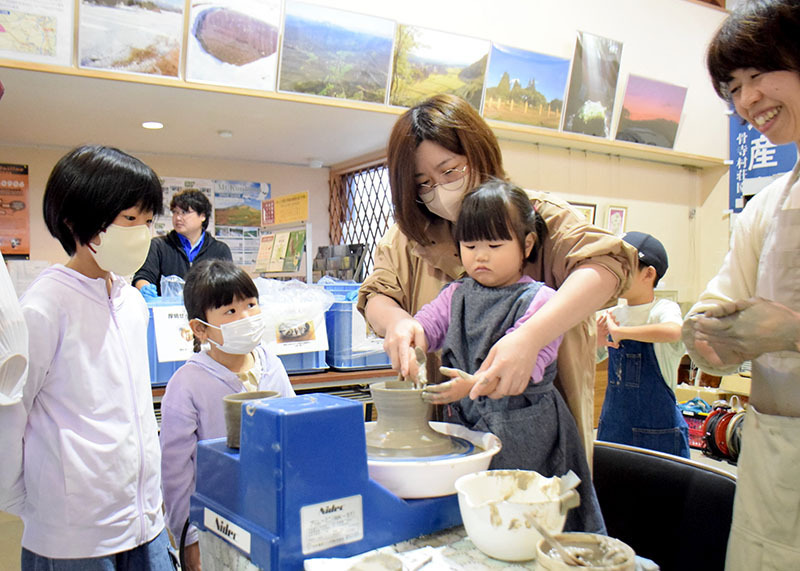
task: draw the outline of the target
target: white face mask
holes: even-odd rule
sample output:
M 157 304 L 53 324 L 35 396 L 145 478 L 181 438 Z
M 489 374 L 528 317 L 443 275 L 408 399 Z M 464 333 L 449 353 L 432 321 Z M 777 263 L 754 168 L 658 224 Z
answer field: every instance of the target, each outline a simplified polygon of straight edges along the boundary
M 218 327 L 197 319 L 208 327 L 212 327 L 221 331 L 223 340 L 223 344 L 219 344 L 209 338 L 208 341 L 216 346 L 222 351 L 229 354 L 244 355 L 248 354 L 256 348 L 260 343 L 265 330 L 265 325 L 261 313 L 232 322 L 223 324 Z
M 105 271 L 109 271 L 121 276 L 129 276 L 138 270 L 146 260 L 149 250 L 151 235 L 149 227 L 144 224 L 128 227 L 111 224 L 105 231 L 100 233 L 101 244 L 97 245 L 90 243 L 89 247 L 98 266 Z
M 429 203 L 425 203 L 428 210 L 444 219 L 454 222 L 457 220 L 460 210 L 461 203 L 466 189 L 465 181 L 461 179 L 454 182 L 437 185 L 431 192 L 435 195 Z

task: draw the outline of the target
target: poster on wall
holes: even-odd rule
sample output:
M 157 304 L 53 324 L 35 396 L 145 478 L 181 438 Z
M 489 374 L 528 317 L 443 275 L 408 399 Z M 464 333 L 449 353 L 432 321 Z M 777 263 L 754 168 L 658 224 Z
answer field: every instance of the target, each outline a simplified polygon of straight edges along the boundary
M 0 164 L 0 221 L 0 251 L 4 256 L 13 255 L 19 255 L 26 256 L 30 254 L 30 238 L 28 192 L 29 185 L 28 178 L 28 165 L 10 164 Z
M 616 140 L 633 142 L 669 148 L 673 148 L 687 91 L 686 87 L 679 86 L 634 75 L 630 75 L 628 79 L 616 136 Z
M 240 266 L 253 266 L 256 262 L 260 245 L 261 203 L 270 198 L 271 186 L 267 183 L 214 180 L 215 227 L 217 239 L 226 243 L 231 249 L 234 263 Z
M 484 40 L 407 25 L 398 26 L 394 53 L 393 72 L 389 104 L 398 106 L 411 107 L 436 94 L 447 93 L 459 96 L 468 101 L 476 110 L 480 110 L 482 94 L 490 43 Z
M 170 210 L 170 204 L 175 194 L 181 191 L 189 189 L 194 189 L 203 193 L 212 205 L 212 213 L 206 230 L 213 235 L 215 230 L 214 217 L 214 181 L 205 179 L 195 179 L 171 177 L 165 177 L 160 179 L 162 184 L 163 192 L 163 203 L 164 207 L 163 214 L 156 219 L 153 224 L 153 236 L 162 236 L 167 234 L 173 229 L 172 218 Z
M 623 43 L 583 32 L 578 32 L 563 122 L 563 130 L 601 137 L 609 137 L 622 51 Z
M 179 75 L 184 18 L 184 0 L 127 0 L 123 3 L 112 0 L 81 0 L 79 6 L 78 63 L 79 67 L 174 77 Z
M 186 80 L 190 81 L 271 91 L 275 90 L 278 60 L 278 48 L 281 19 L 281 0 L 200 0 L 191 3 L 186 61 Z
M 305 93 L 322 96 L 378 103 L 385 103 L 391 61 L 395 24 L 390 20 L 326 7 L 287 0 L 281 56 L 279 87 L 281 91 Z
M 570 62 L 566 59 L 494 44 L 491 48 L 486 80 L 486 86 L 483 104 L 483 115 L 488 119 L 518 123 L 554 129 L 558 129 L 561 122 L 562 111 Z
M 46 2 L 39 0 L 0 0 L 0 58 L 4 58 L 39 63 L 69 66 L 72 60 L 74 5 L 73 0 L 50 0 Z
M 734 212 L 740 212 L 744 207 L 747 197 L 753 195 L 773 181 L 792 169 L 797 159 L 797 146 L 792 143 L 776 146 L 749 123 L 744 124 L 738 115 L 731 113 L 729 120 L 729 149 L 731 162 L 729 177 L 729 208 Z

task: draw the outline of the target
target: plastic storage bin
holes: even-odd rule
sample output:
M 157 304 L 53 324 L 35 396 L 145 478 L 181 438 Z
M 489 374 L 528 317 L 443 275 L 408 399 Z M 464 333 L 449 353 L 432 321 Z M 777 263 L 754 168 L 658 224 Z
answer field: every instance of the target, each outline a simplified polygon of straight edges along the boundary
M 327 364 L 325 358 L 325 351 L 310 352 L 293 354 L 278 355 L 282 362 L 288 374 L 294 374 L 320 372 L 327 369 Z
M 347 370 L 384 369 L 392 366 L 389 357 L 382 349 L 382 340 L 376 339 L 369 340 L 367 334 L 367 324 L 363 317 L 357 309 L 355 300 L 351 301 L 344 300 L 347 293 L 357 290 L 361 284 L 335 284 L 323 286 L 334 294 L 336 300 L 327 311 L 325 316 L 329 347 L 325 355 L 326 361 L 332 369 Z
M 177 304 L 173 299 L 167 302 L 159 300 L 152 300 L 147 302 L 148 307 L 149 319 L 147 332 L 148 354 L 151 385 L 156 386 L 162 386 L 166 384 L 177 369 L 185 363 L 185 360 L 159 362 L 158 355 L 152 307 L 157 306 L 173 306 L 178 305 L 182 307 L 179 301 Z

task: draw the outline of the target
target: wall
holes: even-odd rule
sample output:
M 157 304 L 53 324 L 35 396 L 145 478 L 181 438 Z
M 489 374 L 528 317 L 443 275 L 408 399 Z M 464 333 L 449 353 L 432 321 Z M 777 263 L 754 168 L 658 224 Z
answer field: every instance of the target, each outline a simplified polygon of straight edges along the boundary
M 305 191 L 309 192 L 309 217 L 312 224 L 313 241 L 312 245 L 315 253 L 318 246 L 329 244 L 328 233 L 328 169 L 317 169 L 265 163 L 220 160 L 169 155 L 153 155 L 138 153 L 137 157 L 149 165 L 161 176 L 253 181 L 270 183 L 273 197 Z M 49 173 L 54 165 L 68 150 L 59 148 L 0 147 L 0 162 L 28 165 L 30 190 L 31 259 L 47 261 L 53 263 L 64 263 L 68 258 L 58 242 L 50 236 L 42 217 L 42 198 Z

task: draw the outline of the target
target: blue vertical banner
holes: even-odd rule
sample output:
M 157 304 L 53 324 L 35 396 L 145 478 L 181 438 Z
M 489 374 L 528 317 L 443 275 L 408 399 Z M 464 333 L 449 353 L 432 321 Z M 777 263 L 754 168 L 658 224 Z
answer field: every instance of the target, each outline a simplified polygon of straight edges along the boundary
M 786 172 L 791 171 L 797 159 L 797 149 L 794 143 L 777 146 L 773 144 L 762 134 L 748 123 L 743 124 L 741 118 L 735 114 L 731 114 L 729 119 L 730 143 L 730 193 L 729 208 L 734 212 L 740 212 L 744 206 L 744 197 L 752 195 Z

